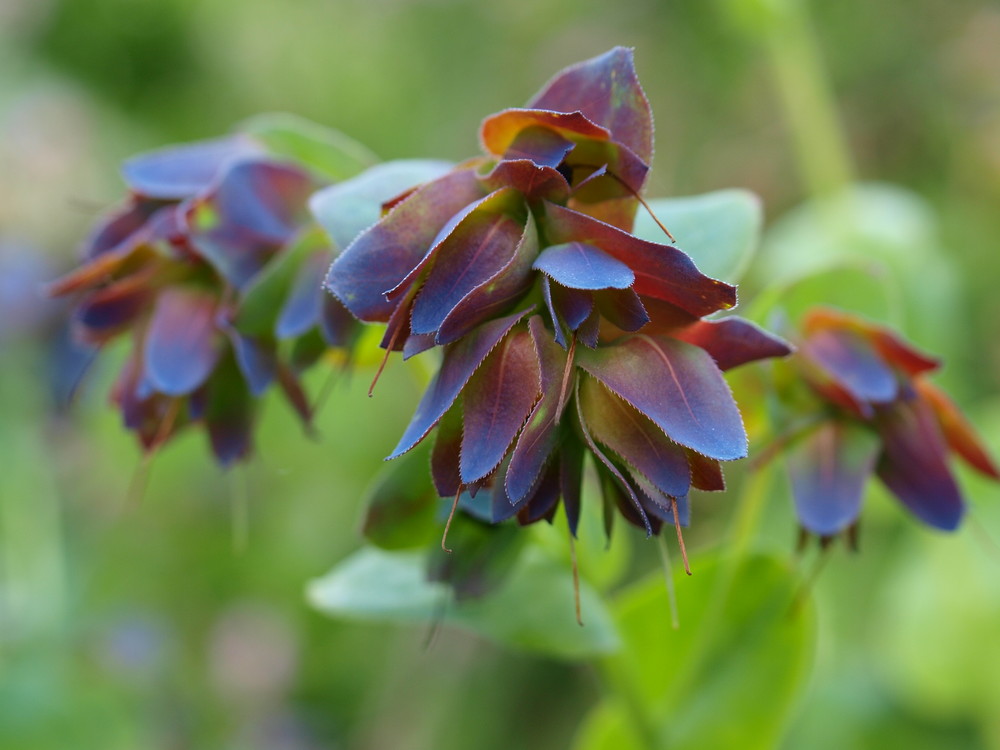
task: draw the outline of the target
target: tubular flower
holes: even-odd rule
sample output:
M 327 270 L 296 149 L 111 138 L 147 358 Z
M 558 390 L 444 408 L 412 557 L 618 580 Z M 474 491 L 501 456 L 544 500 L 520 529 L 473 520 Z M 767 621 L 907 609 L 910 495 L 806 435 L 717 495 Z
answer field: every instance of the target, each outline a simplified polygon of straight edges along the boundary
M 793 362 L 809 389 L 806 404 L 795 404 L 820 415 L 788 451 L 788 466 L 797 514 L 804 530 L 826 539 L 851 528 L 858 521 L 865 482 L 872 473 L 920 520 L 938 529 L 953 530 L 959 525 L 966 505 L 946 460 L 950 449 L 978 471 L 997 480 L 1000 473 L 971 427 L 948 396 L 926 378 L 940 366 L 938 360 L 920 352 L 886 328 L 832 309 L 815 309 L 804 319 L 802 340 Z
M 317 186 L 315 178 L 300 167 L 274 158 L 249 136 L 237 136 L 168 148 L 134 157 L 121 170 L 130 191 L 126 203 L 99 222 L 82 248 L 83 265 L 50 285 L 52 295 L 79 294 L 72 322 L 77 338 L 98 346 L 123 335 L 132 338 L 132 347 L 111 394 L 129 430 L 134 430 L 145 449 L 152 450 L 190 423 L 204 423 L 217 461 L 225 466 L 249 454 L 257 398 L 276 380 L 304 422 L 311 420 L 311 407 L 299 379 L 301 371 L 319 359 L 327 348 L 349 346 L 357 324 L 337 301 L 321 292 L 321 280 L 335 253 L 327 237 L 310 221 L 306 200 Z
M 720 371 L 755 359 L 788 354 L 787 344 L 737 317 L 705 322 L 704 316 L 736 305 L 736 288 L 702 274 L 690 258 L 674 246 L 638 239 L 630 231 L 652 153 L 652 118 L 627 49 L 618 49 L 560 72 L 524 109 L 507 110 L 484 120 L 480 138 L 488 155 L 467 162 L 386 204 L 384 216 L 354 241 L 332 265 L 325 284 L 359 320 L 388 324 L 382 347 L 409 356 L 436 346 L 444 348 L 441 366 L 390 458 L 405 454 L 437 428 L 431 468 L 437 492 L 494 523 L 516 515 L 523 524 L 551 517 L 561 497 L 574 534 L 578 518 L 582 465 L 586 453 L 594 455 L 608 506 L 653 534 L 664 520 L 683 521 L 689 488 L 723 489 L 720 463 L 746 456 L 747 444 L 741 416 Z

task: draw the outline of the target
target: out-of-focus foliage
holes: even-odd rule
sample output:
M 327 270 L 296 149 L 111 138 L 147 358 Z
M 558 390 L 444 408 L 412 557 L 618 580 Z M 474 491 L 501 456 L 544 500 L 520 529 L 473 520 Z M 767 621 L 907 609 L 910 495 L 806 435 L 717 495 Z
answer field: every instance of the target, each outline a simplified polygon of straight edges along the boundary
M 454 161 L 477 150 L 473 135 L 482 115 L 523 99 L 547 73 L 621 43 L 636 47 L 639 73 L 658 118 L 650 196 L 684 196 L 736 185 L 760 194 L 770 232 L 741 292 L 750 301 L 766 282 L 767 257 L 840 246 L 856 260 L 740 311 L 763 323 L 777 309 L 796 322 L 795 304 L 824 299 L 901 327 L 915 344 L 945 356 L 941 378 L 998 453 L 1000 429 L 995 400 L 1000 374 L 997 237 L 1000 233 L 1000 10 L 983 0 L 798 1 L 809 9 L 860 178 L 895 187 L 857 188 L 868 211 L 885 217 L 864 225 L 902 252 L 873 250 L 871 237 L 855 248 L 820 220 L 792 236 L 794 216 L 820 216 L 818 203 L 794 209 L 805 198 L 756 25 L 732 21 L 725 2 L 428 2 L 169 0 L 146 4 L 113 0 L 8 0 L 0 9 L 0 244 L 59 272 L 69 265 L 77 238 L 119 191 L 114 165 L 130 154 L 166 143 L 206 138 L 259 111 L 292 111 L 358 137 L 383 158 L 422 156 Z M 404 427 L 425 376 L 420 362 L 390 367 L 374 400 L 365 398 L 364 372 L 338 383 L 315 423 L 323 442 L 303 441 L 293 418 L 271 398 L 260 419 L 260 460 L 227 480 L 209 464 L 196 437 L 180 438 L 157 458 L 141 505 L 124 505 L 140 455 L 101 400 L 113 370 L 99 366 L 70 413 L 55 408 L 54 393 L 66 391 L 74 359 L 49 307 L 0 322 L 0 748 L 365 748 L 570 747 L 580 724 L 601 699 L 591 671 L 505 649 L 446 625 L 425 651 L 426 630 L 332 621 L 308 608 L 301 586 L 358 549 L 361 500 L 386 451 Z M 971 475 L 960 477 L 972 504 L 969 524 L 956 536 L 916 528 L 880 490 L 869 490 L 859 556 L 835 547 L 815 585 L 817 638 L 813 676 L 794 706 L 784 748 L 1000 748 L 995 633 L 1000 632 L 1000 589 L 996 584 L 1000 493 Z M 655 547 L 625 533 L 605 552 L 598 517 L 582 527 L 577 553 L 585 578 L 604 592 L 657 564 Z M 777 487 L 764 509 L 759 547 L 791 561 L 793 514 L 787 488 Z M 725 525 L 743 481 L 732 471 L 732 494 L 698 498 L 698 531 L 687 542 L 698 550 Z M 697 569 L 677 582 L 682 633 L 693 626 L 684 599 L 703 588 Z M 240 484 L 249 489 L 246 549 L 235 553 L 231 536 L 241 528 Z M 568 556 L 564 533 L 548 527 L 537 530 L 556 555 Z M 318 392 L 327 373 L 315 371 L 306 385 Z M 1 310 L 12 296 L 0 279 Z M 720 645 L 723 664 L 739 652 Z

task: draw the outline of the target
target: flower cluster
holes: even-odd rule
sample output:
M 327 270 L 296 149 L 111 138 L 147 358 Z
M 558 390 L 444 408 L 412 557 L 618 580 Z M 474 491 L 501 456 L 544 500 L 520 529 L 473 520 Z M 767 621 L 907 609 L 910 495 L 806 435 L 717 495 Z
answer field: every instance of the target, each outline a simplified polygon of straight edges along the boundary
M 946 459 L 950 449 L 983 474 L 1000 481 L 1000 472 L 961 413 L 947 395 L 926 378 L 939 367 L 939 361 L 916 350 L 889 330 L 852 315 L 825 308 L 812 311 L 803 321 L 803 336 L 793 361 L 797 381 L 808 385 L 808 395 L 794 403 L 795 412 L 815 414 L 786 455 L 797 514 L 804 529 L 825 539 L 849 530 L 857 523 L 865 484 L 872 473 L 915 515 L 930 526 L 949 531 L 958 527 L 966 506 Z
M 122 169 L 130 193 L 125 203 L 101 221 L 84 244 L 82 265 L 50 286 L 52 295 L 79 294 L 72 321 L 77 338 L 97 346 L 127 335 L 133 344 L 113 390 L 112 399 L 121 410 L 126 427 L 135 432 L 146 450 L 153 450 L 190 423 L 204 423 L 217 460 L 224 466 L 249 454 L 257 398 L 276 380 L 307 426 L 312 410 L 299 374 L 332 347 L 349 346 L 358 324 L 335 299 L 321 292 L 322 277 L 333 257 L 333 247 L 308 215 L 308 198 L 318 186 L 317 178 L 302 167 L 272 156 L 260 141 L 244 134 L 165 149 L 131 158 Z
M 787 344 L 740 318 L 705 321 L 703 317 L 736 305 L 736 287 L 703 275 L 688 256 L 674 246 L 640 239 L 630 233 L 652 154 L 652 117 L 628 50 L 619 48 L 557 74 L 524 109 L 509 109 L 485 119 L 480 133 L 486 155 L 470 160 L 388 203 L 383 217 L 348 246 L 331 267 L 325 285 L 360 321 L 387 323 L 383 347 L 407 357 L 436 346 L 443 349 L 442 364 L 390 458 L 405 454 L 437 428 L 431 468 L 438 493 L 493 522 L 516 516 L 524 524 L 551 517 L 561 497 L 574 534 L 579 514 L 582 463 L 587 452 L 595 457 L 607 506 L 654 534 L 665 520 L 682 523 L 689 489 L 722 490 L 721 462 L 745 457 L 748 446 L 740 414 L 720 371 L 757 359 L 788 354 Z M 323 222 L 330 233 L 337 232 L 336 222 Z

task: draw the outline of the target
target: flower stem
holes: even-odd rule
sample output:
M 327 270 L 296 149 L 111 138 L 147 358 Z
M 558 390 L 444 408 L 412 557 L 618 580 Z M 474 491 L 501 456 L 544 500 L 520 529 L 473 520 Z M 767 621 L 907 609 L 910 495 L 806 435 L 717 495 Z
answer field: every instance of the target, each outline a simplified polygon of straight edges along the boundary
M 786 3 L 781 13 L 777 12 L 764 33 L 764 44 L 793 139 L 803 182 L 814 196 L 825 196 L 838 192 L 849 184 L 854 176 L 848 147 L 836 112 L 836 104 L 825 74 L 820 50 L 804 3 Z
M 634 731 L 644 750 L 660 750 L 656 729 L 651 716 L 638 688 L 635 684 L 629 667 L 620 655 L 596 660 L 594 664 L 608 698 L 620 704 L 629 719 L 629 725 Z

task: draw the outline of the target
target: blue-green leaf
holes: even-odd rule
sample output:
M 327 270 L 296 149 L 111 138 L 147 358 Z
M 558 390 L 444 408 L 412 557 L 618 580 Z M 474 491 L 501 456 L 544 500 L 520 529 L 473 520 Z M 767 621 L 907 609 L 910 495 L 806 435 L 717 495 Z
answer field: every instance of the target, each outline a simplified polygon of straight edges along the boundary
M 337 565 L 331 572 L 309 584 L 306 595 L 313 606 L 331 616 L 357 620 L 408 623 L 431 622 L 440 615 L 444 623 L 462 627 L 507 646 L 563 659 L 580 659 L 614 651 L 620 645 L 611 617 L 597 593 L 583 581 L 580 589 L 584 628 L 575 620 L 572 576 L 567 568 L 536 549 L 527 550 L 503 584 L 487 597 L 453 601 L 448 586 L 427 580 L 425 555 L 416 552 L 394 553 L 366 547 Z
M 378 162 L 378 158 L 365 146 L 340 132 L 295 115 L 284 113 L 267 113 L 252 117 L 241 124 L 238 129 L 263 145 L 270 153 L 310 169 L 318 175 L 329 180 L 343 180 L 351 177 Z

